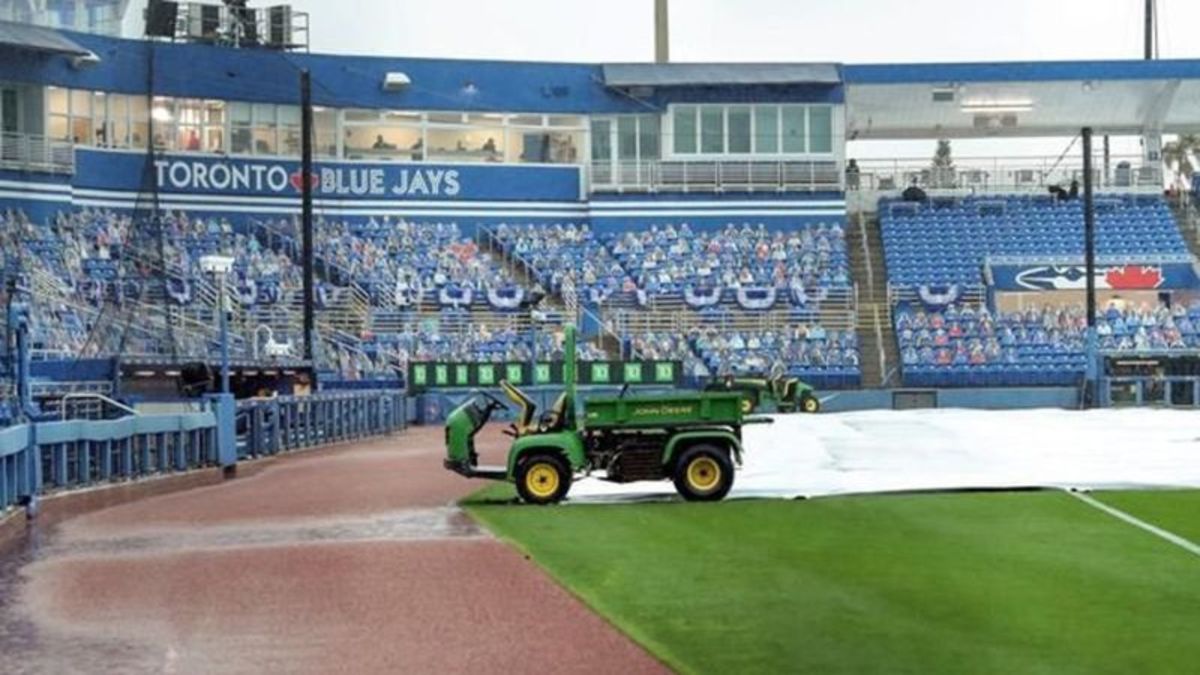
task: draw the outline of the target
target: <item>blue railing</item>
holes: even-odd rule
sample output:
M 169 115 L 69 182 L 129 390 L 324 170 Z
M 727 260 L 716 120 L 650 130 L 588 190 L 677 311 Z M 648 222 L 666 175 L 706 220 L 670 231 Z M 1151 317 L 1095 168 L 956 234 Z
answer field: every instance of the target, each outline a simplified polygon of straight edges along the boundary
M 111 481 L 124 480 L 212 465 L 216 462 L 215 430 L 217 425 L 214 413 L 206 412 L 160 415 L 133 415 L 114 420 L 72 420 L 19 425 L 0 430 L 0 470 L 4 471 L 0 485 L 0 510 L 20 503 L 33 496 L 53 491 L 93 486 Z
M 0 429 L 0 513 L 43 494 L 233 463 L 234 454 L 220 451 L 219 413 L 215 409 L 182 414 L 132 415 L 113 420 L 70 420 L 16 425 Z M 238 404 L 236 420 L 230 419 L 230 438 L 236 430 L 236 457 L 243 460 L 292 450 L 358 439 L 403 430 L 406 425 L 406 396 L 400 391 L 351 391 L 322 393 L 311 396 L 244 401 Z
M 34 457 L 30 442 L 30 428 L 27 424 L 0 429 L 0 514 L 32 493 Z
M 291 450 L 358 439 L 401 431 L 406 427 L 406 395 L 398 391 L 350 391 L 324 392 L 310 397 L 282 397 L 271 399 L 241 401 L 238 405 L 237 426 L 238 459 L 267 456 Z

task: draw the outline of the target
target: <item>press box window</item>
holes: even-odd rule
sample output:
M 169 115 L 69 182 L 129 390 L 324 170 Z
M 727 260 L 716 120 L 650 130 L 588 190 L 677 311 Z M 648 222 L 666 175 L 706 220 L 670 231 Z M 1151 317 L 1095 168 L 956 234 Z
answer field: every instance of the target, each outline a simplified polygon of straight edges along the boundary
M 313 118 L 314 130 L 314 154 L 319 157 L 336 157 L 338 152 L 337 143 L 337 111 L 320 108 L 314 108 Z
M 728 151 L 732 154 L 747 154 L 751 152 L 751 120 L 750 107 L 733 107 L 728 109 Z
M 754 117 L 754 145 L 753 152 L 760 154 L 777 154 L 779 149 L 779 109 L 775 106 L 762 106 L 755 108 Z
M 47 134 L 51 139 L 66 141 L 71 140 L 70 127 L 70 105 L 69 90 L 57 87 L 48 87 L 46 101 L 48 114 L 47 121 Z
M 282 106 L 277 106 L 279 129 L 279 152 L 284 155 L 298 157 L 301 153 L 302 126 L 301 121 L 301 109 L 297 106 Z
M 253 121 L 252 134 L 254 155 L 275 155 L 278 151 L 278 122 L 276 118 L 276 106 L 269 104 L 252 104 Z
M 674 153 L 679 154 L 695 154 L 697 150 L 697 136 L 696 107 L 680 107 L 675 109 L 673 119 Z
M 701 153 L 706 154 L 721 154 L 725 152 L 725 146 L 724 109 L 720 107 L 702 107 L 701 112 Z
M 253 145 L 252 136 L 252 108 L 250 104 L 234 102 L 229 105 L 230 127 L 230 151 L 234 154 L 251 154 Z
M 807 152 L 806 131 L 806 108 L 799 106 L 783 106 L 781 110 L 781 120 L 782 152 L 786 154 L 801 154 Z
M 832 152 L 833 142 L 832 117 L 832 108 L 828 106 L 814 106 L 809 108 L 809 128 L 810 152 L 817 154 L 827 154 Z

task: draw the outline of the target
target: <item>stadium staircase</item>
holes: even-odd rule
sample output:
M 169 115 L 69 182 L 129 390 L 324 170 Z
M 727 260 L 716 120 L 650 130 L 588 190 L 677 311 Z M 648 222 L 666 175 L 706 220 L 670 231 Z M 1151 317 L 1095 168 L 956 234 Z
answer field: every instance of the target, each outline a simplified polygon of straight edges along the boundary
M 847 246 L 852 276 L 857 285 L 856 329 L 860 346 L 863 387 L 883 387 L 891 381 L 899 363 L 898 349 L 890 316 L 886 269 L 878 220 L 861 211 L 850 217 Z
M 1184 240 L 1191 254 L 1200 260 L 1200 212 L 1195 204 L 1188 200 L 1181 204 L 1173 202 L 1171 208 Z
M 535 283 L 535 273 L 522 261 L 504 250 L 495 238 L 481 231 L 476 238 L 480 248 L 489 252 L 505 269 L 513 280 L 520 280 L 525 289 L 532 289 Z M 581 310 L 574 286 L 567 285 L 557 293 L 548 292 L 540 306 L 546 313 L 559 315 L 570 321 L 577 321 Z M 620 359 L 621 341 L 618 336 L 610 331 L 603 331 L 596 342 L 596 346 L 602 349 L 614 360 Z

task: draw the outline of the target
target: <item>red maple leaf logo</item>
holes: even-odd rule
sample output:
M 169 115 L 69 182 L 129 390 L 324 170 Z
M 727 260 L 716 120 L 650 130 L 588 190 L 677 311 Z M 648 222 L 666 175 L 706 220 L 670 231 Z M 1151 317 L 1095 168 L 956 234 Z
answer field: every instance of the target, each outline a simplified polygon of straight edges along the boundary
M 1117 267 L 1110 267 L 1105 273 L 1105 280 L 1110 288 L 1116 290 L 1141 290 L 1158 288 L 1163 281 L 1163 275 L 1161 267 L 1153 266 L 1128 265 Z
M 303 189 L 303 175 L 301 171 L 296 171 L 289 176 L 289 181 L 293 188 L 298 192 Z M 309 173 L 308 178 L 308 182 L 311 188 L 315 190 L 320 185 L 320 178 L 314 173 Z

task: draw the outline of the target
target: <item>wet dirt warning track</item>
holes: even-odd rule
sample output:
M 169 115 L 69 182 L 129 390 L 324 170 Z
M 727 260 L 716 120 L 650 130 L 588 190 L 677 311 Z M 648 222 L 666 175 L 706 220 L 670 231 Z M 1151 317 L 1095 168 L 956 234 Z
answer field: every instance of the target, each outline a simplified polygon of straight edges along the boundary
M 454 503 L 480 486 L 441 469 L 441 429 L 417 428 L 395 437 L 282 458 L 249 477 L 121 505 L 65 520 L 0 557 L 0 673 L 654 673 L 665 668 L 542 573 L 534 564 L 475 525 Z M 501 458 L 506 439 L 491 428 L 479 440 L 485 460 Z

